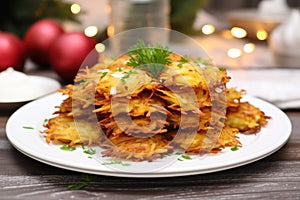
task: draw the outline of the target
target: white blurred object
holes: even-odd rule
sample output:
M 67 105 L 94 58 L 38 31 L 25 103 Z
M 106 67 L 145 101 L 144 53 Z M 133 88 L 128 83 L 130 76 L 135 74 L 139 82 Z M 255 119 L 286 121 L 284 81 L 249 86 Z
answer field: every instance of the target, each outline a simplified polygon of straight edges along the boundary
M 111 9 L 110 16 L 109 25 L 107 31 L 107 35 L 110 37 L 109 44 L 115 56 L 116 55 L 122 54 L 125 52 L 134 44 L 139 40 L 143 40 L 146 43 L 153 44 L 158 43 L 162 45 L 167 45 L 169 40 L 169 33 L 165 28 L 170 28 L 169 22 L 170 0 L 109 0 L 109 5 Z M 137 29 L 139 28 L 143 28 L 148 27 L 149 29 Z
M 264 0 L 259 3 L 258 8 L 259 14 L 263 16 L 270 16 L 274 15 L 275 16 L 282 15 L 286 15 L 290 10 L 290 9 L 286 1 L 287 0 Z
M 299 88 L 300 82 L 300 70 L 296 69 L 270 69 L 246 70 L 240 69 L 242 70 L 228 70 L 228 75 L 232 78 L 228 85 L 230 87 L 235 87 L 239 89 L 246 89 L 247 94 L 261 98 L 270 102 L 282 109 L 300 108 L 300 92 Z
M 55 91 L 60 88 L 60 84 L 55 80 L 46 77 L 32 76 L 27 75 L 24 73 L 16 71 L 12 68 L 9 68 L 4 71 L 0 73 L 0 104 L 4 103 L 8 103 L 23 102 L 32 100 Z
M 300 29 L 299 31 L 300 23 L 300 11 L 295 9 L 293 9 L 291 14 L 287 21 L 282 24 L 275 29 L 274 30 L 271 35 L 270 38 L 269 42 L 270 48 L 273 53 L 275 61 L 280 65 L 284 66 L 295 67 L 300 67 Z

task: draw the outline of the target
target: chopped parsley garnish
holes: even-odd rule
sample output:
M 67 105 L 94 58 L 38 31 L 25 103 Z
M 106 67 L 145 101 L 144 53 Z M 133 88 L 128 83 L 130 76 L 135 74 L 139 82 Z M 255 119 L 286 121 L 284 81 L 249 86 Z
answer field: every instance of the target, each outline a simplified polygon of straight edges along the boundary
M 88 158 L 92 158 L 91 154 L 92 155 L 94 155 L 96 152 L 96 150 L 92 148 L 85 148 L 83 144 L 82 147 L 84 153 L 89 155 Z
M 221 67 L 219 67 L 219 70 L 223 72 L 224 70 L 225 72 L 225 68 Z
M 46 119 L 44 119 L 43 124 L 45 124 L 49 121 L 46 117 Z
M 196 61 L 196 63 L 200 63 L 205 65 L 209 64 L 210 61 L 208 60 L 206 60 L 202 58 L 197 58 Z
M 104 165 L 110 165 L 119 164 L 123 166 L 130 166 L 130 163 L 124 163 L 121 161 L 117 160 L 115 161 L 105 162 L 101 164 Z
M 154 78 L 157 78 L 166 68 L 165 64 L 166 65 L 171 63 L 169 56 L 172 52 L 166 47 L 162 47 L 161 45 L 151 46 L 150 45 L 146 46 L 146 45 L 143 41 L 139 41 L 134 47 L 129 50 L 128 54 L 130 57 L 128 62 L 127 63 L 128 66 L 132 66 L 134 68 L 139 68 L 144 69 L 150 73 Z
M 66 145 L 61 146 L 60 149 L 66 151 L 72 151 L 76 150 L 76 147 L 71 146 L 64 144 Z
M 82 80 L 75 83 L 77 85 L 82 85 L 86 83 L 88 81 L 86 80 Z
M 73 184 L 68 185 L 68 187 L 67 188 L 71 190 L 79 190 L 84 188 L 88 186 L 88 183 L 77 183 Z
M 93 155 L 96 153 L 96 150 L 91 148 L 87 148 L 89 149 L 85 149 L 83 152 L 86 154 Z
M 192 158 L 190 156 L 186 155 L 182 155 L 181 157 L 187 160 L 192 160 Z
M 183 68 L 182 67 L 184 63 L 188 63 L 189 61 L 188 57 L 186 56 L 182 56 L 184 57 L 180 57 L 182 58 L 178 61 L 181 62 L 177 65 L 179 68 Z
M 177 160 L 182 161 L 184 161 L 184 159 L 187 160 L 191 160 L 193 159 L 189 156 L 180 152 L 177 152 L 174 154 L 178 155 L 182 155 L 178 158 L 177 159 Z
M 162 154 L 161 159 L 168 157 L 172 155 L 171 153 L 168 153 L 163 155 Z
M 109 72 L 103 72 L 101 76 L 100 75 L 100 80 L 104 78 L 107 74 Z
M 237 151 L 239 149 L 236 145 L 235 147 L 233 147 L 232 146 L 231 151 Z
M 127 79 L 131 76 L 129 75 L 136 74 L 137 74 L 137 72 L 133 70 L 131 70 L 127 72 L 123 72 L 126 74 L 121 78 L 121 82 L 125 84 L 126 82 L 125 78 L 126 79 Z
M 24 126 L 21 128 L 33 130 L 34 128 L 30 126 Z
M 117 71 L 122 72 L 123 71 L 121 67 L 120 66 L 117 70 Z
M 82 176 L 81 180 L 82 179 L 81 183 L 76 183 L 68 185 L 68 187 L 67 188 L 71 190 L 79 190 L 84 188 L 88 186 L 90 182 L 94 180 L 95 178 L 94 176 L 86 175 L 82 175 Z

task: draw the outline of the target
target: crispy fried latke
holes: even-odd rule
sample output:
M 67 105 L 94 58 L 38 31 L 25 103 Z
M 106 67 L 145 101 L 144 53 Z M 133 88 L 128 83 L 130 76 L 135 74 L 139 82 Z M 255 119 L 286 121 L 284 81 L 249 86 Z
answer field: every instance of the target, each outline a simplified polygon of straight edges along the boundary
M 226 83 L 231 79 L 227 75 L 225 70 L 216 70 L 209 62 L 201 63 L 200 59 L 188 58 L 188 62 L 179 55 L 172 53 L 169 57 L 170 63 L 165 65 L 166 69 L 155 77 L 151 75 L 150 71 L 126 65 L 130 57 L 125 55 L 115 60 L 103 55 L 95 66 L 82 69 L 75 78 L 75 84 L 67 86 L 59 91 L 68 97 L 57 107 L 56 116 L 49 120 L 43 132 L 47 142 L 58 141 L 72 145 L 84 143 L 91 145 L 99 145 L 104 148 L 103 156 L 136 161 L 141 161 L 145 160 L 152 161 L 179 148 L 184 149 L 185 152 L 194 154 L 209 153 L 217 153 L 226 147 L 242 146 L 237 135 L 241 133 L 257 133 L 267 122 L 269 118 L 259 109 L 247 102 L 241 101 L 245 91 L 239 91 L 234 88 L 226 88 Z M 97 123 L 92 123 L 92 119 L 96 117 Z M 218 98 L 219 93 L 224 96 Z M 76 126 L 73 119 L 77 119 Z M 222 105 L 225 109 L 222 113 Z M 218 106 L 214 110 L 213 106 Z
M 225 124 L 233 128 L 237 128 L 240 132 L 247 134 L 256 133 L 261 129 L 261 127 L 267 124 L 267 120 L 271 117 L 266 116 L 264 112 L 252 105 L 248 102 L 242 102 L 236 107 L 229 107 L 227 112 Z

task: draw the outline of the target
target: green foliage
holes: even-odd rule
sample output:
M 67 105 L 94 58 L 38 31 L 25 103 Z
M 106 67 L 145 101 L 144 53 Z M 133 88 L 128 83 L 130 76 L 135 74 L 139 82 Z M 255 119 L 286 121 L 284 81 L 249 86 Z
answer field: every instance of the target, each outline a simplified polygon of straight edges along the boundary
M 22 38 L 23 38 L 26 31 L 34 22 L 44 18 L 50 18 L 55 19 L 59 21 L 72 21 L 78 23 L 80 23 L 78 16 L 71 13 L 70 8 L 71 3 L 68 3 L 61 0 L 5 0 L 1 1 L 0 12 L 0 16 L 1 20 L 0 25 L 0 31 L 6 31 L 11 32 L 17 35 Z
M 193 24 L 198 10 L 204 6 L 209 1 L 207 0 L 170 0 L 171 4 L 170 22 L 172 30 L 173 29 L 179 31 L 186 34 L 195 34 L 195 32 L 193 29 Z
M 166 65 L 171 63 L 169 56 L 172 52 L 168 50 L 168 48 L 160 46 L 162 45 L 150 46 L 151 45 L 146 46 L 144 42 L 140 41 L 133 48 L 129 50 L 128 54 L 130 57 L 129 61 L 127 63 L 128 66 L 131 66 L 135 68 L 138 67 L 147 70 L 153 77 L 157 78 L 161 72 L 162 73 L 166 68 L 165 64 Z

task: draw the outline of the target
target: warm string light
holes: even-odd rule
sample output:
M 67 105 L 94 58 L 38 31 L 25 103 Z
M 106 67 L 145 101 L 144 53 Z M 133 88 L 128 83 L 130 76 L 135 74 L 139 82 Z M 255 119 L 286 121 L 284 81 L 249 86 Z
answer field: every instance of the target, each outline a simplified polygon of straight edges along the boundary
M 243 48 L 244 52 L 248 53 L 248 54 L 252 53 L 255 49 L 255 44 L 253 43 L 249 43 L 245 44 Z
M 208 35 L 213 34 L 215 31 L 215 27 L 214 26 L 210 24 L 207 24 L 203 26 L 202 29 L 201 28 L 203 34 Z
M 96 51 L 99 53 L 100 53 L 104 52 L 106 47 L 105 46 L 105 45 L 101 43 L 97 43 L 95 46 Z
M 84 33 L 85 35 L 89 37 L 93 37 L 97 35 L 98 31 L 98 28 L 95 26 L 89 26 L 85 28 Z
M 232 48 L 228 50 L 227 53 L 228 57 L 233 58 L 237 58 L 241 56 L 242 55 L 242 51 L 240 49 L 234 48 Z
M 70 9 L 73 14 L 79 14 L 81 10 L 81 6 L 78 4 L 75 3 L 71 5 Z
M 256 34 L 257 38 L 262 41 L 267 39 L 268 37 L 268 33 L 264 30 L 258 30 Z
M 243 38 L 247 36 L 247 31 L 241 28 L 237 27 L 233 27 L 231 30 L 231 33 L 234 37 L 239 38 Z
M 113 36 L 115 31 L 114 32 L 114 27 L 110 25 L 109 27 L 108 25 L 107 32 L 108 37 L 112 37 Z
M 84 34 L 88 37 L 93 37 L 97 35 L 98 33 L 98 28 L 95 26 L 89 26 L 84 29 Z M 70 6 L 70 10 L 74 15 L 79 14 L 81 10 L 81 6 L 78 4 L 75 3 Z

